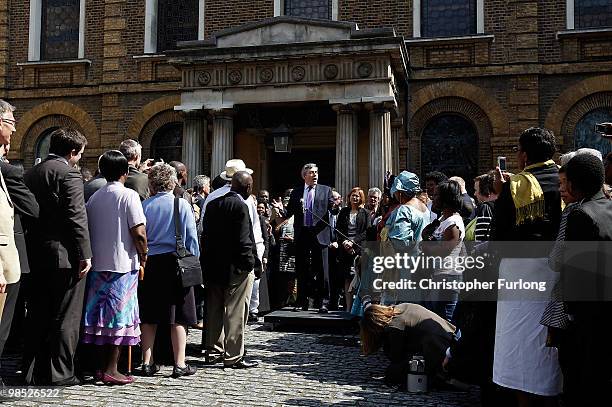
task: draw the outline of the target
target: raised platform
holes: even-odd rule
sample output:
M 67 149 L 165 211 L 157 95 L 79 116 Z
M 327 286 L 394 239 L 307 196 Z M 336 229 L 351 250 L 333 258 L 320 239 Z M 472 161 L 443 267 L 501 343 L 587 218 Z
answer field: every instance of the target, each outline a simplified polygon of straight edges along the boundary
M 327 313 L 318 313 L 316 309 L 305 311 L 293 311 L 293 308 L 288 307 L 283 309 L 272 312 L 264 316 L 264 325 L 267 329 L 274 330 L 280 327 L 287 328 L 312 328 L 337 331 L 350 331 L 358 329 L 358 317 L 344 311 L 331 311 Z

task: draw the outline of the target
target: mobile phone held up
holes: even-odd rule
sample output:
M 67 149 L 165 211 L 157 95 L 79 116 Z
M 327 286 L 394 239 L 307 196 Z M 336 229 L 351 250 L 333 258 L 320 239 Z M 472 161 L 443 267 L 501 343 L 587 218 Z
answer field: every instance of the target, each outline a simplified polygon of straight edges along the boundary
M 497 159 L 497 165 L 501 171 L 505 171 L 507 170 L 506 163 L 506 157 L 500 156 L 498 156 Z

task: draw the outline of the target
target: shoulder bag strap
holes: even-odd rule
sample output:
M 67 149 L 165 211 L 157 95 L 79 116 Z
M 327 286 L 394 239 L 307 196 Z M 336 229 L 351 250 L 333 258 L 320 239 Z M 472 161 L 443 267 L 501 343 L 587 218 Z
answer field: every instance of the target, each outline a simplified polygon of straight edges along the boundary
M 179 207 L 179 198 L 175 196 L 174 201 L 174 206 L 173 217 L 174 219 L 175 231 L 176 249 L 177 253 L 180 257 L 184 257 L 186 254 L 186 249 L 182 238 L 182 234 L 180 230 Z

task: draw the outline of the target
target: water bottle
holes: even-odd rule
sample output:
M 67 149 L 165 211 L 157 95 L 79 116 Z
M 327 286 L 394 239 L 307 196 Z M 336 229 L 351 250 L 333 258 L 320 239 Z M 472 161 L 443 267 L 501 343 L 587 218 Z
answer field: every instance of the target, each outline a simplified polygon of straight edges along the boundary
M 425 372 L 425 362 L 423 357 L 419 355 L 415 355 L 409 362 L 409 372 L 407 378 L 407 391 L 414 393 L 423 393 L 427 392 L 427 376 Z

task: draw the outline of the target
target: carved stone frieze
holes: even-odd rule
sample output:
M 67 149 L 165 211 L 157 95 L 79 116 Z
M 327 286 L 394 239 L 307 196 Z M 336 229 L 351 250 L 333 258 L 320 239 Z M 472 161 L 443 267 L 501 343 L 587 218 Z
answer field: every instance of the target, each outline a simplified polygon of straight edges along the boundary
M 306 74 L 304 67 L 300 66 L 296 66 L 292 68 L 291 73 L 291 77 L 293 81 L 298 82 L 302 81 L 305 78 Z
M 358 74 L 360 78 L 365 78 L 370 77 L 373 71 L 373 67 L 371 63 L 367 62 L 363 62 L 359 64 L 358 69 Z
M 274 76 L 274 72 L 272 68 L 266 67 L 267 68 L 262 68 L 259 73 L 259 78 L 261 82 L 266 83 L 270 82 L 273 78 Z
M 210 83 L 211 79 L 211 77 L 210 72 L 206 71 L 202 71 L 197 74 L 197 81 L 199 85 L 204 86 L 208 85 Z
M 325 66 L 324 71 L 324 75 L 326 79 L 331 80 L 335 79 L 338 75 L 339 71 L 338 66 L 335 64 L 329 64 Z
M 230 83 L 234 85 L 239 84 L 242 80 L 242 72 L 241 74 L 240 70 L 234 69 L 236 70 L 231 70 L 228 74 L 228 79 Z

